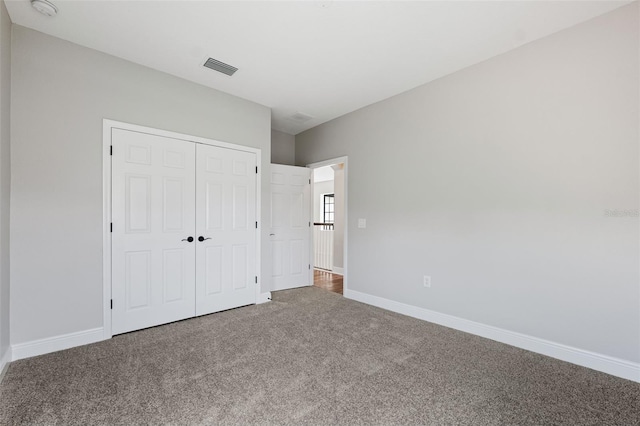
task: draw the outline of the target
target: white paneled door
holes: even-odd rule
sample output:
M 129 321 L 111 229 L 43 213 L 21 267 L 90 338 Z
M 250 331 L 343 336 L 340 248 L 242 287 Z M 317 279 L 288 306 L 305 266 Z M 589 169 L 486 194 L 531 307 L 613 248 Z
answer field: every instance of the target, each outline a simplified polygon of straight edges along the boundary
M 310 262 L 310 240 L 311 226 L 310 203 L 310 180 L 311 170 L 307 168 L 272 164 L 271 169 L 271 229 L 270 238 L 272 254 L 272 283 L 274 291 L 310 285 L 312 284 L 312 274 Z
M 112 136 L 112 333 L 117 334 L 244 305 L 255 303 L 256 253 L 256 153 L 207 145 L 138 132 L 113 128 Z
M 113 150 L 112 163 L 112 221 L 113 225 L 112 238 L 112 333 L 117 334 L 194 316 L 195 286 L 195 245 L 193 240 L 195 227 L 195 144 L 136 132 L 114 129 L 112 135 Z
M 204 145 L 198 145 L 197 150 L 196 171 L 196 208 L 197 238 L 196 264 L 198 265 L 196 279 L 196 314 L 200 315 L 249 304 L 255 303 L 256 265 L 256 154 Z

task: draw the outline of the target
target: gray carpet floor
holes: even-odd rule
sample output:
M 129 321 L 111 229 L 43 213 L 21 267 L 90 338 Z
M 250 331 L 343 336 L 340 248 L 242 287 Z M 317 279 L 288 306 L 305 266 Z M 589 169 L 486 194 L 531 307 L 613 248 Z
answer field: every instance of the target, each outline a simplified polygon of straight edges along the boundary
M 552 425 L 640 425 L 640 384 L 618 378 L 488 340 L 355 302 L 321 289 L 307 288 L 276 292 L 272 303 L 232 310 L 114 337 L 107 341 L 14 362 L 10 366 L 0 387 L 0 424 L 155 424 L 299 424 Z

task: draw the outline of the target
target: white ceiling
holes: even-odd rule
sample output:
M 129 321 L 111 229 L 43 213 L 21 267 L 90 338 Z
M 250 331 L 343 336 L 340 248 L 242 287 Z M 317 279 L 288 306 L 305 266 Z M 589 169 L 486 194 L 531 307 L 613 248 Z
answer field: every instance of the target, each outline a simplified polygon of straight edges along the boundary
M 56 17 L 48 18 L 35 11 L 28 0 L 5 0 L 11 19 L 15 23 L 271 107 L 273 129 L 291 134 L 295 134 L 352 111 L 410 89 L 624 5 L 629 2 L 607 1 L 387 1 L 383 2 L 307 1 L 137 1 L 51 0 L 60 10 Z M 240 68 L 230 77 L 201 66 L 208 56 Z M 296 111 L 315 117 L 303 124 L 290 118 Z

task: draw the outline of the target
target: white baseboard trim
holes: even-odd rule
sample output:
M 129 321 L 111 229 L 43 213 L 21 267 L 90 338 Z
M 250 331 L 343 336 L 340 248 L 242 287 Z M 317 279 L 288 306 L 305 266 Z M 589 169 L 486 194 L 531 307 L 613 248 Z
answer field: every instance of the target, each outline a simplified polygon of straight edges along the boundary
M 11 352 L 11 348 L 10 345 L 2 356 L 1 354 L 0 361 L 0 383 L 1 383 L 9 366 L 12 356 Z
M 104 332 L 102 327 L 93 329 L 46 338 L 23 343 L 16 344 L 11 346 L 12 356 L 12 361 L 18 360 L 48 353 L 105 340 Z
M 342 275 L 344 275 L 344 268 L 333 266 L 331 272 L 335 274 Z
M 409 316 L 455 329 L 510 345 L 592 369 L 640 383 L 640 363 L 628 361 L 561 344 L 519 333 L 441 313 L 352 290 L 346 289 L 344 295 L 347 298 Z
M 256 304 L 261 304 L 266 303 L 271 301 L 271 292 L 267 292 L 265 293 L 261 293 L 258 298 L 256 302 Z

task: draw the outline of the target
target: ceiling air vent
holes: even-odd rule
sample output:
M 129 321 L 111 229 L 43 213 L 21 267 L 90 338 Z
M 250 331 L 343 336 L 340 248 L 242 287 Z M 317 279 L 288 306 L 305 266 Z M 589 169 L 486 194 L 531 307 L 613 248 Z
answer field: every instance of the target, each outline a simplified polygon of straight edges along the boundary
M 222 73 L 230 76 L 234 74 L 238 69 L 238 68 L 232 66 L 212 58 L 208 58 L 206 62 L 204 63 L 204 67 L 206 67 Z
M 289 117 L 291 120 L 303 123 L 310 120 L 314 118 L 314 117 L 304 113 L 300 112 L 296 112 Z

